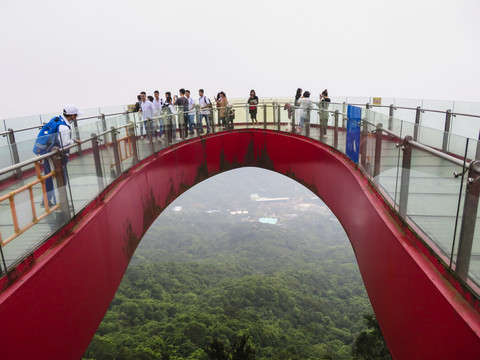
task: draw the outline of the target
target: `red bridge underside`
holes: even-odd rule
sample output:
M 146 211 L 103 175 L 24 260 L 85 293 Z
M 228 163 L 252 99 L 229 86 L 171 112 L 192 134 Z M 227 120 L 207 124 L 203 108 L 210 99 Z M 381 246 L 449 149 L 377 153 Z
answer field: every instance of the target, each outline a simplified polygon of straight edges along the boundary
M 234 168 L 249 166 L 265 168 L 290 177 L 312 190 L 329 206 L 344 227 L 354 249 L 363 279 L 376 315 L 394 359 L 480 359 L 480 315 L 440 273 L 417 247 L 418 241 L 392 214 L 386 203 L 351 162 L 341 154 L 318 142 L 293 135 L 261 130 L 241 130 L 188 141 L 154 155 L 124 174 L 79 215 L 68 227 L 57 234 L 38 251 L 23 262 L 13 274 L 17 278 L 9 284 L 3 279 L 4 290 L 0 295 L 0 359 L 79 359 L 85 351 L 116 292 L 136 247 L 148 228 L 165 207 L 186 190 L 209 177 Z

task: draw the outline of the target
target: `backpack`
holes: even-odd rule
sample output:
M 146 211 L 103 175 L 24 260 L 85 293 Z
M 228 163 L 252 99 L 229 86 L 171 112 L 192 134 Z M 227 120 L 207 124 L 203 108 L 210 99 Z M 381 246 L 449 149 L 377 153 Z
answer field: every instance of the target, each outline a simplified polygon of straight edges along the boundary
M 207 108 L 211 108 L 212 106 L 212 102 L 211 104 L 210 98 L 209 100 L 206 96 L 202 96 L 204 97 L 204 101 L 207 107 Z
M 36 140 L 34 144 L 33 151 L 36 155 L 42 155 L 50 152 L 53 147 L 60 145 L 58 139 L 57 133 L 60 125 L 64 125 L 70 128 L 70 126 L 66 124 L 64 120 L 57 116 L 53 118 L 46 124 L 42 128 L 37 136 Z

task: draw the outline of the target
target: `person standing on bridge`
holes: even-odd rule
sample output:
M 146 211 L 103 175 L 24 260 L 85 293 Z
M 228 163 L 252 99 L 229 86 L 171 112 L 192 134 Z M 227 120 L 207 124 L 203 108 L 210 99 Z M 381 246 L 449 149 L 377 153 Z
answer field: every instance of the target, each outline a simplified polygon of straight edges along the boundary
M 219 118 L 218 123 L 219 127 L 221 125 L 223 130 L 227 129 L 226 128 L 226 124 L 227 110 L 228 100 L 225 93 L 226 92 L 220 91 L 217 105 L 219 108 Z
M 205 96 L 204 95 L 204 90 L 200 89 L 198 93 L 199 93 L 199 103 L 200 115 L 198 120 L 197 118 L 197 133 L 201 134 L 204 133 L 203 128 L 202 119 L 205 118 L 207 129 L 207 134 L 210 133 L 210 122 L 211 110 L 210 110 L 212 106 L 211 101 Z
M 164 121 L 163 117 L 161 117 L 162 108 L 163 104 L 163 99 L 159 98 L 159 92 L 160 91 L 156 90 L 154 92 L 154 96 L 155 98 L 153 102 L 154 107 L 155 111 L 154 116 L 159 118 L 158 119 L 159 129 L 158 137 L 158 141 L 162 140 L 165 136 L 164 135 Z
M 305 122 L 309 122 L 310 120 L 310 111 L 312 107 L 312 101 L 310 98 L 310 93 L 309 91 L 305 91 L 303 95 L 299 100 L 299 113 L 300 117 L 299 126 L 299 133 L 301 134 Z
M 81 113 L 75 105 L 69 104 L 64 107 L 63 114 L 56 117 L 57 129 L 58 134 L 55 134 L 56 138 L 53 145 L 62 148 L 67 147 L 75 143 L 80 144 L 80 141 L 71 137 L 71 129 L 70 125 Z M 56 205 L 56 199 L 52 177 L 45 179 L 45 185 L 49 207 L 52 207 Z M 68 161 L 69 150 L 65 150 L 63 159 L 62 168 L 65 184 L 67 181 L 66 165 Z M 51 173 L 51 168 L 50 159 L 45 159 L 44 164 L 44 175 Z M 40 206 L 45 207 L 44 201 L 43 197 Z
M 179 107 L 179 110 L 183 112 L 183 118 L 178 118 L 179 122 L 180 134 L 184 133 L 186 138 L 188 137 L 187 133 L 188 129 L 188 100 L 185 96 L 186 91 L 182 87 L 179 91 L 180 97 L 174 96 L 175 101 L 174 105 Z M 183 125 L 181 122 L 183 119 Z
M 302 92 L 304 91 L 300 88 L 297 88 L 296 95 L 295 93 L 294 108 L 293 110 L 294 114 L 295 122 L 298 123 L 300 119 L 300 108 L 299 110 L 300 103 L 300 99 L 302 96 Z
M 328 96 L 328 91 L 326 88 L 320 95 L 320 107 L 321 111 L 320 118 L 320 127 L 321 137 L 324 138 L 326 137 L 327 131 L 329 113 L 328 111 L 329 105 L 331 101 L 329 97 Z
M 248 100 L 247 99 L 247 103 L 249 106 L 249 112 L 252 124 L 255 126 L 256 124 L 258 127 L 257 114 L 257 105 L 259 101 L 258 96 L 256 96 L 255 90 L 252 89 L 250 92 L 250 96 Z
M 146 143 L 149 143 L 148 132 L 148 126 L 149 128 L 152 133 L 152 141 L 154 141 L 153 133 L 154 129 L 153 123 L 152 122 L 149 127 L 147 119 L 148 119 L 153 117 L 155 109 L 154 108 L 153 103 L 149 100 L 147 99 L 146 92 L 142 91 L 141 94 L 141 105 L 140 103 L 141 108 L 143 124 L 144 127 L 146 132 Z
M 187 97 L 188 101 L 188 118 L 189 134 L 192 135 L 194 134 L 194 128 L 196 127 L 195 120 L 195 100 L 191 95 L 190 90 L 185 90 L 185 96 Z

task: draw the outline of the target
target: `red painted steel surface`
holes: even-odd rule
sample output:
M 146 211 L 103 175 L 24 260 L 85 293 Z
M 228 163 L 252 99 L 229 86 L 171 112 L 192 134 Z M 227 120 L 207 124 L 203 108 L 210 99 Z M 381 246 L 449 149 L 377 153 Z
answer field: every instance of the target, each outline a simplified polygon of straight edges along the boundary
M 209 136 L 203 139 L 195 139 L 166 150 L 144 161 L 110 187 L 82 214 L 76 218 L 70 232 L 36 259 L 29 259 L 23 274 L 0 294 L 0 359 L 79 359 L 84 353 L 117 289 L 139 240 L 162 210 L 181 193 L 209 176 L 241 166 L 257 166 L 284 174 L 300 182 L 316 193 L 330 208 L 341 222 L 351 241 L 373 307 L 394 359 L 480 359 L 480 316 L 452 287 L 414 244 L 411 233 L 399 226 L 385 204 L 354 165 L 341 154 L 322 144 L 292 135 L 270 131 L 250 130 Z

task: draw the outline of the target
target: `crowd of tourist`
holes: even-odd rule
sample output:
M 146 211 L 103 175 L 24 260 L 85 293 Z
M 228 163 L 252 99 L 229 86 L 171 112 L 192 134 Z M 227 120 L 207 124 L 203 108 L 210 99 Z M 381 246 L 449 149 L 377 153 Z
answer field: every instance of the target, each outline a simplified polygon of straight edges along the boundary
M 173 95 L 168 91 L 164 93 L 164 97 L 160 98 L 159 90 L 155 90 L 152 96 L 143 91 L 138 95 L 134 110 L 140 113 L 143 121 L 140 127 L 141 139 L 145 137 L 146 142 L 153 141 L 161 141 L 167 138 L 175 139 L 177 130 L 176 123 L 173 119 L 178 110 L 183 112 L 184 121 L 178 123 L 185 136 L 205 133 L 203 124 L 205 121 L 206 133 L 210 133 L 213 127 L 212 106 L 216 107 L 218 111 L 218 126 L 223 129 L 233 129 L 233 121 L 235 117 L 235 111 L 229 102 L 225 92 L 221 91 L 214 97 L 213 101 L 206 97 L 203 89 L 198 90 L 198 99 L 188 90 L 181 88 L 177 95 Z M 305 124 L 310 118 L 310 111 L 314 105 L 309 92 L 298 87 L 293 105 L 288 105 L 289 119 L 294 108 L 296 129 L 300 134 Z M 254 127 L 259 125 L 257 118 L 257 108 L 259 101 L 256 91 L 252 89 L 246 103 L 251 123 Z M 320 95 L 319 103 L 322 108 L 327 109 L 330 101 L 327 88 Z M 326 137 L 326 124 L 328 120 L 328 115 L 326 111 L 321 120 L 321 127 L 322 135 Z M 147 137 L 150 130 L 154 136 Z M 145 121 L 149 119 L 155 119 L 155 121 Z M 167 133 L 167 128 L 172 134 Z M 165 122 L 167 121 L 169 126 Z

